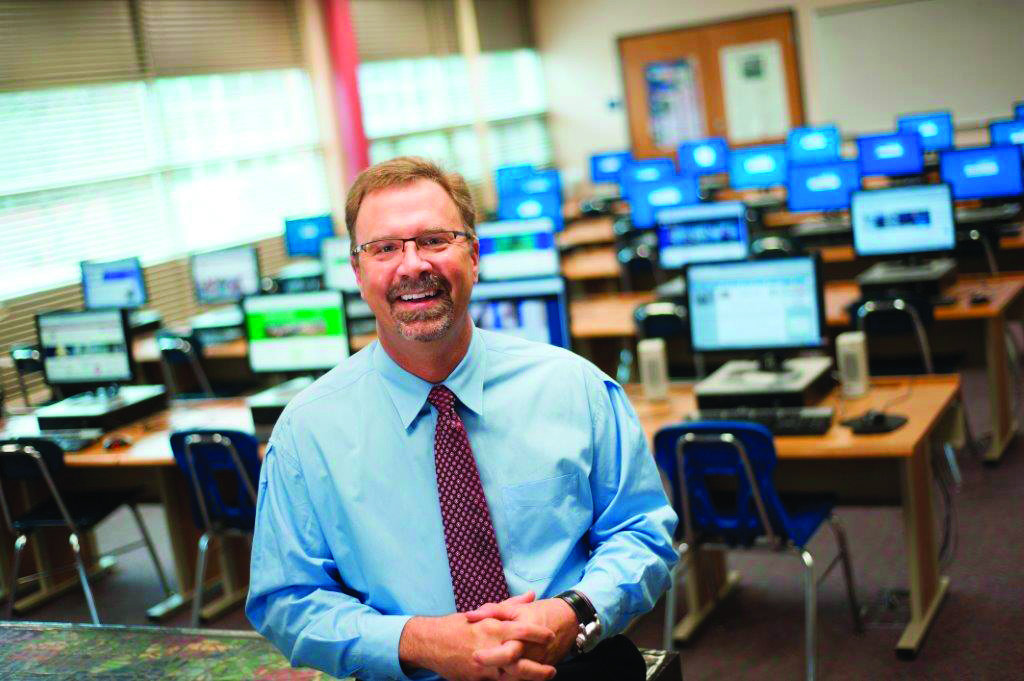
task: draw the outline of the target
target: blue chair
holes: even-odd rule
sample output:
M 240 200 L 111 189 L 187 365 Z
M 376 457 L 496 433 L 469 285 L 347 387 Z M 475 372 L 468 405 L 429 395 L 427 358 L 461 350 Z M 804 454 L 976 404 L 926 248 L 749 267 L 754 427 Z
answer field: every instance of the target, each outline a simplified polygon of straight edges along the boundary
M 654 440 L 656 461 L 670 482 L 674 507 L 681 519 L 680 568 L 689 562 L 691 552 L 700 547 L 720 549 L 762 549 L 794 552 L 801 558 L 804 570 L 806 633 L 806 679 L 813 681 L 815 673 L 816 588 L 838 562 L 842 563 L 855 628 L 859 633 L 863 627 L 855 591 L 845 533 L 833 515 L 834 499 L 826 495 L 797 495 L 780 498 L 772 480 L 777 458 L 771 433 L 762 425 L 740 422 L 702 422 L 661 428 Z M 838 543 L 839 553 L 817 580 L 814 573 L 814 560 L 806 548 L 807 543 L 825 521 L 829 522 Z M 672 649 L 678 575 L 674 575 L 666 605 L 665 648 Z M 709 478 L 724 484 L 709 485 Z
M 196 524 L 203 533 L 199 541 L 191 621 L 191 626 L 199 627 L 208 548 L 212 540 L 227 535 L 246 536 L 251 538 L 254 529 L 257 498 L 256 488 L 258 484 L 261 463 L 258 454 L 259 441 L 252 434 L 231 430 L 191 430 L 174 432 L 170 437 L 171 447 L 177 464 L 189 482 L 190 503 Z

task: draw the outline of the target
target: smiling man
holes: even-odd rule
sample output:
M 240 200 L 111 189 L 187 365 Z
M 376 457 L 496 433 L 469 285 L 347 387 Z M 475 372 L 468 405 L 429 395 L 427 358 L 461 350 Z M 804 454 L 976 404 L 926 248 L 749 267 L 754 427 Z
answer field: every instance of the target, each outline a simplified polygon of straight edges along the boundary
M 545 679 L 567 677 L 589 661 L 606 670 L 638 660 L 640 665 L 615 674 L 622 680 L 645 677 L 641 658 L 623 637 L 614 637 L 632 618 L 649 610 L 667 587 L 676 556 L 670 541 L 676 523 L 638 422 L 621 388 L 587 361 L 562 349 L 476 329 L 467 313 L 479 257 L 474 208 L 464 181 L 423 159 L 404 157 L 373 166 L 356 178 L 347 198 L 346 223 L 353 246 L 351 259 L 362 294 L 376 316 L 378 339 L 321 378 L 291 402 L 274 429 L 261 474 L 247 613 L 253 624 L 295 663 L 361 679 Z

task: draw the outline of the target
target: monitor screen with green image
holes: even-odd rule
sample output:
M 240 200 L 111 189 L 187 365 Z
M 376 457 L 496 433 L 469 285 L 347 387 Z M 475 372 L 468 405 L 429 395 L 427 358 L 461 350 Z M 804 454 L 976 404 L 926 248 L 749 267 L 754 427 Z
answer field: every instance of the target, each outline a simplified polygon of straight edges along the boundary
M 349 345 L 342 293 L 338 291 L 313 291 L 297 293 L 245 297 L 243 304 L 250 366 L 254 372 L 311 372 L 329 370 L 349 355 Z

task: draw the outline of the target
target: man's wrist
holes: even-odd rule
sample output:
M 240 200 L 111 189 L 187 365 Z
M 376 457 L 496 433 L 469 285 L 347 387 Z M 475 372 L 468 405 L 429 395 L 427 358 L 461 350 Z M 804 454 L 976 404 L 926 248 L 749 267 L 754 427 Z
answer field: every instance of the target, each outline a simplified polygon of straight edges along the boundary
M 576 590 L 568 590 L 555 597 L 566 603 L 574 612 L 577 622 L 577 633 L 573 648 L 577 654 L 587 652 L 592 649 L 600 639 L 602 632 L 602 625 L 594 607 L 585 594 Z

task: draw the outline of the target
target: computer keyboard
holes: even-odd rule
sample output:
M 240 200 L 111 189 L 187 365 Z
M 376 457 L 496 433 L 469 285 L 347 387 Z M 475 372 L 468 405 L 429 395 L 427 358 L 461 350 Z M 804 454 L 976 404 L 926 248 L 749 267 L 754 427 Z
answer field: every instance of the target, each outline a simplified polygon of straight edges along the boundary
M 829 430 L 835 413 L 833 407 L 770 407 L 748 408 L 739 407 L 726 409 L 702 409 L 684 415 L 684 422 L 705 421 L 740 421 L 760 423 L 777 435 L 821 435 Z
M 83 450 L 98 441 L 103 435 L 103 429 L 60 429 L 58 430 L 40 430 L 39 437 L 53 442 L 58 445 L 66 452 L 75 452 Z

